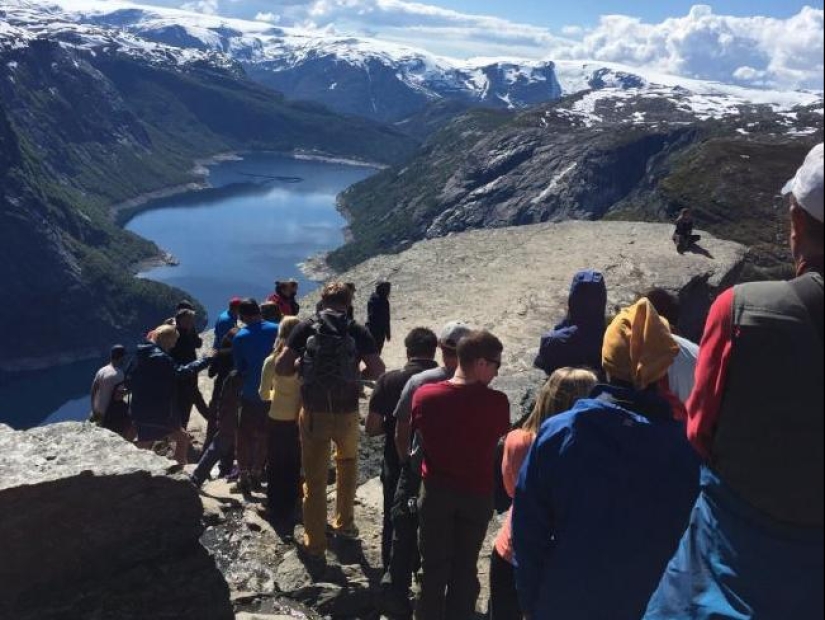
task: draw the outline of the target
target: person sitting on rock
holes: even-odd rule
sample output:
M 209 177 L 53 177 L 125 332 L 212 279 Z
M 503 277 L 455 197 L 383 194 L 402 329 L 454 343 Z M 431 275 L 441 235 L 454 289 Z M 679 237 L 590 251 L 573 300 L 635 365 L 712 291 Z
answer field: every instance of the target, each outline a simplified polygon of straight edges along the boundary
M 442 357 L 442 366 L 416 374 L 407 381 L 392 416 L 395 421 L 395 444 L 400 466 L 399 478 L 391 512 L 393 531 L 389 564 L 382 580 L 382 610 L 391 615 L 407 616 L 411 614 L 410 594 L 413 575 L 419 565 L 418 538 L 419 527 L 417 508 L 421 485 L 422 454 L 418 438 L 414 439 L 411 429 L 412 401 L 419 387 L 452 379 L 458 366 L 457 348 L 460 341 L 472 331 L 471 327 L 460 321 L 451 321 L 441 329 L 438 342 Z
M 510 428 L 510 408 L 507 396 L 488 387 L 500 370 L 503 345 L 492 333 L 477 330 L 463 338 L 458 346 L 459 366 L 452 380 L 419 388 L 414 395 L 412 409 L 413 430 L 419 433 L 423 455 L 423 489 L 419 504 L 420 533 L 419 540 L 422 565 L 422 584 L 415 611 L 415 620 L 469 620 L 474 617 L 480 588 L 477 564 L 493 513 L 494 463 L 496 444 Z
M 385 436 L 381 480 L 383 488 L 384 506 L 382 540 L 382 562 L 385 572 L 389 566 L 393 531 L 391 513 L 400 474 L 400 464 L 395 442 L 396 421 L 393 415 L 406 384 L 411 377 L 420 373 L 438 367 L 435 358 L 438 341 L 436 334 L 429 329 L 419 327 L 410 331 L 405 340 L 406 353 L 408 362 L 404 368 L 386 373 L 376 383 L 369 405 L 369 413 L 366 424 L 366 434 L 371 437 Z
M 684 434 L 684 425 L 675 420 L 671 406 L 659 393 L 658 384 L 679 351 L 667 325 L 646 298 L 621 312 L 606 330 L 603 348 L 603 366 L 609 384 L 597 386 L 588 399 L 579 400 L 572 410 L 550 418 L 541 429 L 522 468 L 516 490 L 512 521 L 519 599 L 526 616 L 538 619 L 557 617 L 572 620 L 607 618 L 614 620 L 637 620 L 644 612 L 647 602 L 680 538 L 699 489 L 699 459 Z
M 276 361 L 276 373 L 281 376 L 293 376 L 297 368 L 303 382 L 302 390 L 303 408 L 299 422 L 305 483 L 303 511 L 305 539 L 302 551 L 308 564 L 317 569 L 324 565 L 327 546 L 327 483 L 331 443 L 336 445 L 335 461 L 337 470 L 336 513 L 332 529 L 336 535 L 355 539 L 359 534 L 354 518 L 354 507 L 358 475 L 359 415 L 358 407 L 361 377 L 360 364 L 365 363 L 364 378 L 376 380 L 385 369 L 372 336 L 365 328 L 347 317 L 347 310 L 351 302 L 351 290 L 342 282 L 330 282 L 322 290 L 324 310 L 315 317 L 302 322 L 292 333 L 286 347 Z
M 114 345 L 110 352 L 109 363 L 98 370 L 94 378 L 91 388 L 91 396 L 92 412 L 91 421 L 101 424 L 112 400 L 116 386 L 123 384 L 124 378 L 123 365 L 126 359 L 126 348 L 121 345 Z
M 681 210 L 680 214 L 675 223 L 676 228 L 672 238 L 676 246 L 678 252 L 682 254 L 692 247 L 696 243 L 701 240 L 701 236 L 693 234 L 694 226 L 694 222 L 691 209 L 686 208 Z
M 542 425 L 548 418 L 571 409 L 578 400 L 588 396 L 597 383 L 597 376 L 590 370 L 564 368 L 555 371 L 540 390 L 532 413 L 521 428 L 514 429 L 506 436 L 502 466 L 503 482 L 508 494 L 512 499 L 521 467 Z M 489 616 L 491 620 L 522 620 L 523 614 L 519 603 L 515 582 L 514 556 L 512 541 L 512 510 L 505 515 L 504 524 L 496 540 L 490 563 L 490 591 Z
M 564 367 L 589 368 L 601 375 L 601 350 L 605 327 L 605 316 L 607 301 L 607 291 L 605 281 L 601 272 L 593 270 L 582 270 L 575 275 L 570 288 L 567 315 L 554 329 L 542 337 L 538 354 L 534 362 L 535 367 L 545 371 L 549 377 L 557 369 Z
M 177 363 L 169 354 L 178 341 L 178 330 L 172 325 L 163 325 L 153 330 L 153 340 L 138 347 L 135 364 L 130 374 L 128 383 L 131 394 L 130 415 L 137 431 L 137 446 L 150 450 L 154 442 L 165 439 L 175 443 L 174 459 L 181 464 L 186 464 L 190 439 L 182 424 L 176 404 L 176 394 L 180 377 L 194 376 L 210 364 L 212 358 L 208 357 L 185 365 Z

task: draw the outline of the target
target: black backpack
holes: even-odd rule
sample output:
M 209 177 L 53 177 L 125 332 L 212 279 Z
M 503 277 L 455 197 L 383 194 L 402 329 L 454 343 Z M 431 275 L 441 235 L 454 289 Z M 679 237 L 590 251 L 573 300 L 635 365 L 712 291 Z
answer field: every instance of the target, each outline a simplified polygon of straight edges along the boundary
M 308 338 L 301 362 L 302 391 L 305 404 L 310 411 L 348 412 L 357 408 L 360 391 L 360 357 L 355 340 L 351 334 L 351 329 L 354 323 L 346 315 L 327 310 L 319 314 L 313 321 L 311 327 L 313 334 Z

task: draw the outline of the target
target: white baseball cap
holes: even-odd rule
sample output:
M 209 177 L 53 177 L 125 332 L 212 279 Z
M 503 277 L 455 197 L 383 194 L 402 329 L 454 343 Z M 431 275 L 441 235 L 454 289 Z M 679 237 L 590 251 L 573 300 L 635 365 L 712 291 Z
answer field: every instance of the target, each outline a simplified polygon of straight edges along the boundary
M 812 149 L 794 177 L 785 186 L 782 191 L 782 195 L 793 194 L 799 206 L 820 222 L 823 222 L 823 184 L 823 156 L 825 149 L 822 142 Z
M 451 321 L 442 328 L 439 338 L 439 344 L 443 347 L 453 350 L 456 349 L 460 340 L 472 332 L 472 328 L 466 323 L 459 321 Z

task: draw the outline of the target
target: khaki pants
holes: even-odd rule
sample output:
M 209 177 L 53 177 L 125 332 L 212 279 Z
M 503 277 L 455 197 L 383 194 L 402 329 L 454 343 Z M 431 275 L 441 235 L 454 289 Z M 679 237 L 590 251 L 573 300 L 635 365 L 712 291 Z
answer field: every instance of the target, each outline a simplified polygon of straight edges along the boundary
M 333 527 L 337 530 L 351 530 L 354 526 L 354 506 L 357 484 L 358 466 L 359 416 L 357 411 L 347 413 L 307 412 L 301 413 L 300 428 L 305 485 L 303 508 L 306 547 L 311 554 L 322 555 L 327 549 L 326 529 L 328 469 L 331 451 L 331 443 L 335 443 L 337 472 L 336 511 Z

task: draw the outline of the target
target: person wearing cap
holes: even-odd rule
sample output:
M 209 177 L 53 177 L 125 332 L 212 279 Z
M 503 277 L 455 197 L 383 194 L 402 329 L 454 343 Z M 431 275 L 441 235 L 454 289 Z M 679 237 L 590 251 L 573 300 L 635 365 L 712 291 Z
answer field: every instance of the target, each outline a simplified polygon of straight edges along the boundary
M 239 316 L 245 327 L 239 331 L 232 342 L 234 368 L 243 379 L 243 383 L 237 442 L 237 455 L 239 472 L 238 489 L 245 494 L 260 489 L 267 452 L 268 432 L 267 423 L 270 403 L 260 398 L 259 389 L 264 361 L 271 353 L 278 335 L 279 325 L 263 320 L 260 307 L 256 300 L 250 298 L 242 301 L 239 307 Z
M 371 296 L 368 302 L 367 311 L 367 320 L 366 324 L 367 328 L 373 336 L 379 349 L 379 353 L 383 352 L 384 343 L 391 341 L 391 311 L 389 299 L 392 287 L 390 282 L 381 281 L 376 284 L 375 292 Z
M 396 420 L 393 414 L 408 380 L 415 375 L 438 366 L 435 357 L 438 343 L 436 334 L 428 328 L 419 327 L 411 330 L 405 339 L 407 362 L 404 368 L 387 372 L 377 381 L 370 400 L 366 428 L 367 435 L 372 437 L 385 436 L 381 478 L 384 498 L 384 522 L 382 534 L 382 563 L 385 571 L 389 564 L 392 538 L 392 525 L 391 512 L 400 473 L 400 463 L 395 444 L 395 434 Z
M 453 377 L 458 366 L 457 347 L 459 342 L 473 330 L 470 326 L 460 321 L 451 321 L 442 328 L 438 340 L 438 346 L 441 351 L 442 366 L 416 374 L 407 381 L 392 415 L 395 421 L 394 440 L 399 462 L 399 477 L 391 511 L 391 518 L 393 529 L 390 556 L 382 582 L 382 608 L 388 614 L 403 615 L 411 613 L 410 593 L 412 578 L 418 563 L 418 529 L 417 504 L 421 480 L 421 450 L 417 438 L 413 441 L 411 426 L 411 415 L 413 398 L 418 389 L 425 385 L 447 381 Z
M 217 319 L 214 328 L 214 347 L 219 349 L 224 338 L 229 331 L 237 326 L 239 314 L 239 309 L 242 299 L 238 297 L 233 297 L 229 302 L 227 309 L 222 312 Z
M 553 330 L 544 335 L 541 339 L 539 350 L 534 362 L 535 367 L 544 371 L 549 377 L 556 370 L 565 367 L 588 368 L 601 374 L 601 349 L 605 326 L 605 314 L 607 302 L 607 291 L 604 277 L 601 272 L 593 270 L 582 270 L 575 274 L 570 289 L 566 316 Z
M 648 600 L 684 530 L 699 488 L 699 460 L 684 434 L 684 425 L 674 419 L 671 406 L 659 393 L 658 382 L 665 376 L 678 350 L 666 320 L 662 319 L 647 298 L 621 311 L 605 332 L 601 361 L 608 383 L 596 386 L 589 398 L 579 400 L 571 410 L 552 417 L 542 426 L 522 468 L 516 488 L 512 525 L 518 595 L 524 614 L 531 618 L 636 620 L 644 613 Z
M 107 411 L 111 403 L 116 387 L 124 382 L 124 374 L 122 367 L 126 357 L 126 349 L 121 345 L 114 345 L 110 352 L 109 363 L 98 370 L 94 378 L 91 388 L 92 421 L 98 424 L 103 422 Z
M 798 276 L 790 282 L 762 282 L 739 285 L 721 294 L 710 310 L 700 348 L 695 387 L 688 403 L 688 437 L 704 460 L 701 492 L 680 546 L 652 598 L 645 617 L 649 620 L 704 618 L 823 618 L 823 346 L 823 144 L 817 145 L 782 192 L 790 195 L 790 245 Z

